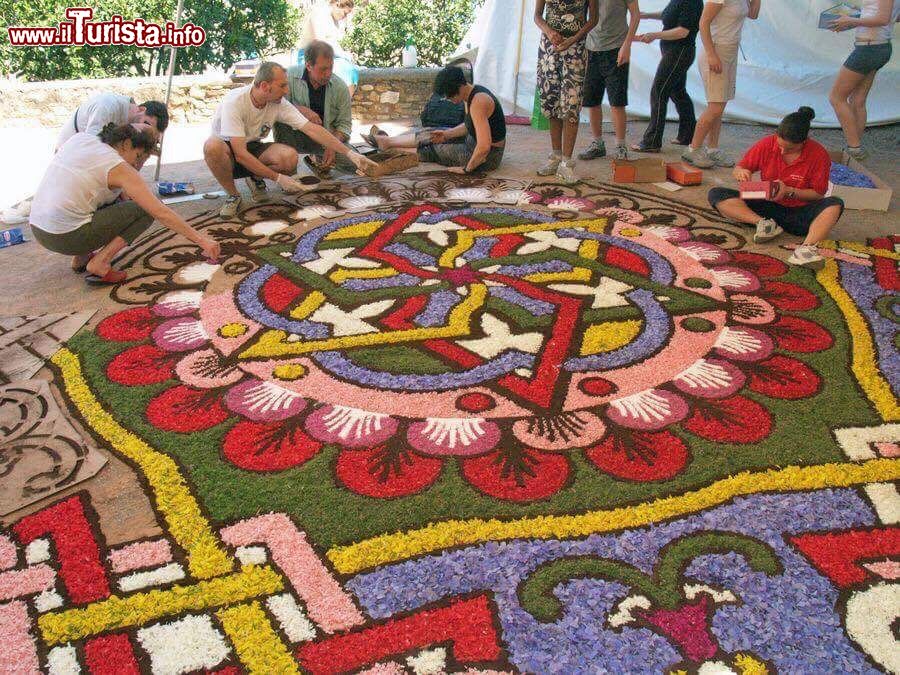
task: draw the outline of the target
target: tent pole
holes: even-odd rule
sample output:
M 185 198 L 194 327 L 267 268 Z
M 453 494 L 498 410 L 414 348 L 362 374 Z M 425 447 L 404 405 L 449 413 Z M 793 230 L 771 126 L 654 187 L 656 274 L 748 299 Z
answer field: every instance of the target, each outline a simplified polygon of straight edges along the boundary
M 524 20 L 526 0 L 521 0 L 521 5 L 518 30 L 518 43 L 515 70 L 515 78 L 513 98 L 513 109 L 512 114 L 516 116 L 517 110 L 517 101 L 519 74 L 520 65 L 521 61 L 522 43 Z
M 170 102 L 171 93 L 176 57 L 177 48 L 173 45 L 170 49 L 170 56 L 168 68 L 168 79 L 166 93 L 165 103 L 167 110 Z M 159 155 L 157 159 L 157 165 L 154 178 L 154 181 L 158 181 L 160 175 L 162 159 L 162 146 L 165 134 L 163 133 L 160 139 L 159 148 Z M 176 12 L 175 27 L 179 29 L 181 22 L 183 7 L 183 0 L 178 0 Z

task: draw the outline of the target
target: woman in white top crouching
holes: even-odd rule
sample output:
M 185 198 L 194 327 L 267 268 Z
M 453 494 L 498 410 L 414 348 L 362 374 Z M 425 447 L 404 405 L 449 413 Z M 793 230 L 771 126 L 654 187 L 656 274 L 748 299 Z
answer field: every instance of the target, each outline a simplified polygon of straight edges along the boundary
M 77 272 L 89 271 L 86 281 L 97 284 L 118 284 L 126 279 L 126 273 L 112 268 L 111 261 L 125 246 L 130 244 L 156 220 L 199 246 L 207 258 L 216 259 L 220 256 L 219 243 L 199 233 L 157 198 L 144 183 L 135 167 L 140 166 L 155 147 L 155 137 L 142 125 L 117 125 L 110 123 L 98 135 L 77 133 L 64 143 L 51 162 L 38 188 L 31 207 L 30 221 L 35 238 L 45 249 L 74 257 L 72 268 Z M 124 190 L 130 200 L 116 201 Z

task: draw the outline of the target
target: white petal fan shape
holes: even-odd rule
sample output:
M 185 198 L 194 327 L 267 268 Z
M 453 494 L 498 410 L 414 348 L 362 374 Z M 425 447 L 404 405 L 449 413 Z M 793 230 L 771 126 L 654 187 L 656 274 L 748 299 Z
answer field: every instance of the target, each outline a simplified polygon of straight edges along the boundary
M 380 197 L 368 195 L 361 195 L 345 198 L 339 202 L 339 206 L 349 211 L 361 211 L 378 206 L 385 201 Z

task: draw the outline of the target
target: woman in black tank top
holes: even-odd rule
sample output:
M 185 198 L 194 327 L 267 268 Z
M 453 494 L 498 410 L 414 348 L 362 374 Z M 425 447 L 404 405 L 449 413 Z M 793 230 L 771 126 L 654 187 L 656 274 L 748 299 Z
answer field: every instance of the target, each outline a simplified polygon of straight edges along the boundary
M 466 115 L 463 123 L 453 128 L 433 131 L 424 140 L 413 133 L 391 138 L 374 126 L 366 141 L 382 150 L 393 148 L 416 148 L 420 161 L 437 163 L 449 167 L 456 173 L 468 173 L 490 171 L 498 167 L 503 156 L 506 134 L 506 124 L 503 109 L 497 98 L 484 86 L 468 84 L 461 68 L 450 65 L 439 72 L 436 78 L 434 88 L 435 93 L 455 103 L 466 102 Z

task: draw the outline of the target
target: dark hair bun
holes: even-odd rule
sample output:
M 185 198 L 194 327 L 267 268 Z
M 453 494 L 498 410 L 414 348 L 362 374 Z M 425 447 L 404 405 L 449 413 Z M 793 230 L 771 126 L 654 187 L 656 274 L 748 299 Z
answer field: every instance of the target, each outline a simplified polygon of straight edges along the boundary
M 811 121 L 815 118 L 815 110 L 808 106 L 803 106 L 798 109 L 797 113 L 798 115 Z

